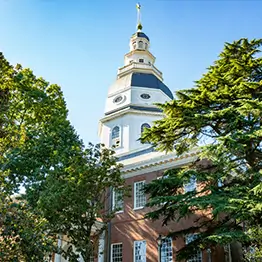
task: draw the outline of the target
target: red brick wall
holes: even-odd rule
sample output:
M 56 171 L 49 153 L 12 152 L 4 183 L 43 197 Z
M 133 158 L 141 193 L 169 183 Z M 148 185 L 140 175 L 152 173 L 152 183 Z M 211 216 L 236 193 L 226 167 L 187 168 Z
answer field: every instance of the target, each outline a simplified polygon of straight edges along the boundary
M 158 250 L 157 239 L 160 234 L 164 236 L 170 232 L 175 231 L 192 226 L 196 217 L 192 217 L 191 219 L 184 219 L 179 222 L 180 223 L 172 222 L 166 226 L 162 226 L 162 221 L 156 221 L 154 222 L 144 219 L 145 214 L 150 211 L 150 208 L 145 208 L 137 210 L 134 210 L 134 182 L 138 182 L 144 180 L 148 183 L 153 180 L 162 175 L 162 172 L 158 171 L 141 175 L 126 179 L 127 185 L 130 185 L 132 189 L 131 196 L 124 199 L 124 212 L 120 213 L 117 213 L 111 224 L 111 244 L 116 243 L 123 243 L 123 262 L 133 262 L 133 245 L 135 240 L 146 240 L 147 248 L 147 262 L 154 262 L 158 261 Z M 212 255 L 212 262 L 223 262 L 223 252 L 220 248 L 211 253 Z M 184 244 L 184 238 L 173 240 L 173 261 L 175 261 L 175 251 L 180 249 Z M 204 251 L 203 254 L 203 262 L 208 262 L 207 255 Z

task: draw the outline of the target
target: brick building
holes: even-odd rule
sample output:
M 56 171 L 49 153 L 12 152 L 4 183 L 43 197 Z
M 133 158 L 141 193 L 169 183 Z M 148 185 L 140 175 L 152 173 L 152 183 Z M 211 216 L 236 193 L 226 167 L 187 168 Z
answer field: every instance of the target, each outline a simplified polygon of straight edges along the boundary
M 194 234 L 183 238 L 174 240 L 166 237 L 169 232 L 188 227 L 194 223 L 194 218 L 184 220 L 179 223 L 174 222 L 167 226 L 162 226 L 161 221 L 152 222 L 143 218 L 150 209 L 145 207 L 147 196 L 142 192 L 143 185 L 155 179 L 162 179 L 163 172 L 168 169 L 183 166 L 195 160 L 196 156 L 195 151 L 178 158 L 175 153 L 167 154 L 155 151 L 150 144 L 142 144 L 139 139 L 144 129 L 151 126 L 155 120 L 162 118 L 163 114 L 155 104 L 173 100 L 173 95 L 169 88 L 164 84 L 162 72 L 155 65 L 155 57 L 150 51 L 150 39 L 142 30 L 140 19 L 140 7 L 138 4 L 138 20 L 137 31 L 131 37 L 129 46 L 130 50 L 124 57 L 124 66 L 118 69 L 117 78 L 108 91 L 104 116 L 99 123 L 99 133 L 100 141 L 108 147 L 115 146 L 115 150 L 120 162 L 124 165 L 122 172 L 127 184 L 132 188 L 131 197 L 126 197 L 121 200 L 120 192 L 111 188 L 110 206 L 119 209 L 115 217 L 108 225 L 107 230 L 101 237 L 99 243 L 98 254 L 93 261 L 104 262 L 158 262 L 161 255 L 161 262 L 176 261 L 175 251 L 184 246 L 185 242 L 192 240 Z M 213 252 L 199 251 L 187 262 L 231 262 L 230 257 L 224 257 L 224 249 L 220 248 Z M 185 186 L 184 190 L 191 190 L 198 186 L 193 179 L 189 184 Z M 56 262 L 65 261 L 61 258 L 56 258 Z M 157 240 L 161 240 L 161 246 Z
M 112 207 L 119 209 L 114 219 L 108 226 L 104 249 L 104 261 L 116 262 L 120 261 L 129 262 L 157 262 L 161 255 L 161 261 L 175 261 L 175 251 L 184 245 L 185 241 L 189 241 L 196 236 L 192 235 L 174 241 L 170 238 L 165 237 L 169 232 L 193 225 L 194 218 L 176 223 L 163 227 L 160 221 L 154 223 L 144 219 L 144 215 L 150 210 L 145 207 L 147 198 L 141 189 L 143 185 L 155 179 L 161 179 L 164 170 L 181 166 L 194 161 L 195 152 L 178 158 L 175 153 L 166 154 L 154 151 L 150 144 L 141 144 L 139 138 L 143 129 L 152 125 L 154 121 L 163 117 L 162 113 L 154 104 L 173 100 L 173 95 L 169 88 L 164 84 L 162 72 L 155 65 L 155 58 L 150 51 L 150 39 L 142 30 L 142 26 L 140 22 L 140 6 L 138 6 L 138 21 L 137 32 L 132 35 L 130 41 L 130 50 L 124 57 L 124 66 L 118 69 L 117 79 L 109 89 L 106 104 L 104 117 L 100 120 L 99 135 L 102 143 L 109 147 L 115 146 L 115 150 L 120 162 L 124 165 L 123 176 L 126 180 L 126 184 L 132 188 L 131 197 L 126 197 L 122 201 L 117 190 L 112 189 L 111 202 Z M 218 262 L 224 262 L 224 252 L 221 248 L 214 252 L 199 252 L 188 262 L 207 262 L 211 261 Z M 193 190 L 197 185 L 195 180 L 185 186 L 185 190 Z M 161 247 L 157 242 L 161 237 Z

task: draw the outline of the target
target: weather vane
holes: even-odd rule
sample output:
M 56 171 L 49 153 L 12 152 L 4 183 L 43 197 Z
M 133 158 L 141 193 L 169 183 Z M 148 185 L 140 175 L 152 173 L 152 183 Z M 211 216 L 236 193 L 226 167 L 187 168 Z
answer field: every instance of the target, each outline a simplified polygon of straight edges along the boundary
M 141 7 L 140 3 L 138 3 L 136 4 L 137 12 L 137 31 L 141 31 L 142 30 L 141 17 L 141 12 L 140 11 Z

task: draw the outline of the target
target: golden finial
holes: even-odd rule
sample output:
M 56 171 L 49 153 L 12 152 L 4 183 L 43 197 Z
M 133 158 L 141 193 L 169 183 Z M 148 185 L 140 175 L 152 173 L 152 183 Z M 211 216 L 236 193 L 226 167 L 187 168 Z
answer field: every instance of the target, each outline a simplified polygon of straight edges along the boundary
M 136 5 L 137 11 L 137 31 L 141 31 L 142 30 L 141 17 L 141 11 L 140 13 L 141 6 L 138 2 Z

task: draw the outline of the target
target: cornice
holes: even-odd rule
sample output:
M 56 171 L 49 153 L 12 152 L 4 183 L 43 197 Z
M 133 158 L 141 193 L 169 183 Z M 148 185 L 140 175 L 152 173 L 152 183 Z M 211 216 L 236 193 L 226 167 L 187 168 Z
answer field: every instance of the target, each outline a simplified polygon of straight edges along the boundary
M 132 109 L 129 107 L 126 108 L 111 114 L 107 116 L 105 116 L 101 119 L 100 120 L 101 123 L 103 123 L 116 118 L 123 115 L 128 114 L 138 114 L 154 116 L 163 116 L 165 115 L 161 112 L 158 112 L 144 111 Z
M 145 53 L 149 55 L 153 60 L 155 62 L 156 57 L 149 51 L 148 50 L 136 49 L 134 50 L 133 50 L 125 54 L 125 57 L 128 57 L 136 53 Z
M 185 165 L 194 161 L 197 159 L 197 156 L 200 151 L 196 150 L 189 153 L 185 154 L 181 156 L 178 156 L 173 152 L 169 154 L 157 155 L 153 156 L 146 160 L 137 162 L 130 164 L 124 165 L 123 169 L 122 170 L 122 175 L 124 179 L 128 178 L 143 174 L 149 173 L 151 172 L 164 170 L 172 168 L 177 168 L 181 166 Z

